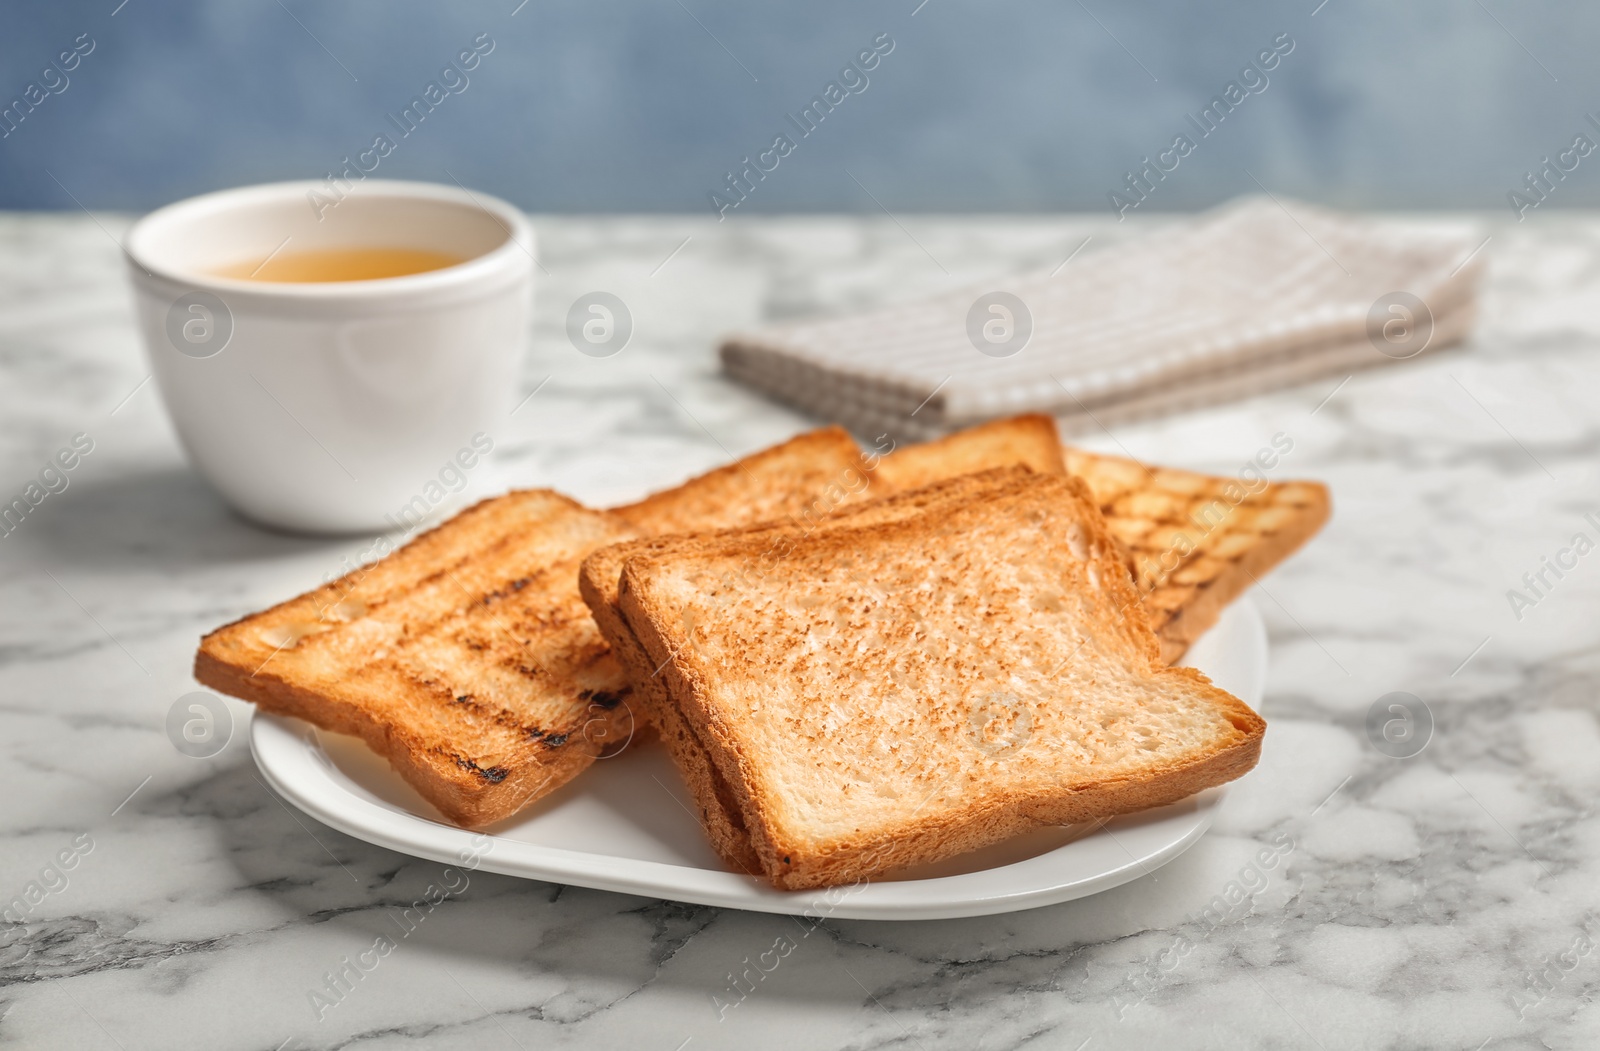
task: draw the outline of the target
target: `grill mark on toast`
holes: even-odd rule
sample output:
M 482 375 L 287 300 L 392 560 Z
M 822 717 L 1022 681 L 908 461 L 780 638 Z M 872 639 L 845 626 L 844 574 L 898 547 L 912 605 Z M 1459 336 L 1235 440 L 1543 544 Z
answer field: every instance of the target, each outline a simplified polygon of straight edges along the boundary
M 622 702 L 623 698 L 632 693 L 633 686 L 629 685 L 616 691 L 600 690 L 584 690 L 580 692 L 579 699 L 590 702 L 608 710 L 613 709 Z
M 461 755 L 441 750 L 459 767 L 473 774 L 488 784 L 498 784 L 506 779 L 512 771 L 503 766 L 497 765 L 486 768 L 479 765 L 476 761 Z
M 520 577 L 484 594 L 475 600 L 476 604 L 487 607 L 499 600 L 522 591 L 534 580 L 541 580 L 552 575 L 552 570 L 559 567 L 548 567 L 528 576 Z
M 529 722 L 517 713 L 500 705 L 480 701 L 470 694 L 455 696 L 449 706 L 452 710 L 470 712 L 475 716 L 526 740 L 536 741 L 549 736 L 550 730 Z M 428 683 L 428 689 L 435 690 L 435 684 Z
M 474 563 L 493 563 L 509 547 L 523 541 L 514 531 L 496 538 L 486 545 L 474 547 L 457 555 L 446 565 L 442 565 L 414 581 L 395 585 L 393 592 L 387 592 L 371 597 L 361 596 L 368 604 L 370 609 L 395 601 L 394 592 L 407 597 L 417 594 L 448 579 L 456 580 L 456 571 Z M 360 589 L 358 582 L 352 592 Z

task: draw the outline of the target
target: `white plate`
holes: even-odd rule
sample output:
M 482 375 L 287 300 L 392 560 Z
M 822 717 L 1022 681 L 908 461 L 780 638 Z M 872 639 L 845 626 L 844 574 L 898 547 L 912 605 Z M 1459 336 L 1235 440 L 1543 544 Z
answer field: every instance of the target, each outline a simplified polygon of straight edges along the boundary
M 1037 907 L 1095 894 L 1146 874 L 1182 853 L 1206 831 L 1225 790 L 1213 789 L 1170 806 L 1116 819 L 1105 825 L 1051 828 L 945 862 L 898 873 L 891 878 L 829 891 L 785 892 L 721 866 L 688 806 L 688 791 L 659 743 L 631 750 L 597 763 L 572 783 L 484 835 L 453 828 L 356 738 L 324 732 L 296 719 L 257 713 L 251 725 L 251 747 L 262 774 L 283 797 L 323 823 L 363 840 L 404 853 L 452 864 L 476 854 L 479 868 L 504 874 L 651 897 L 765 912 L 870 919 L 925 919 L 983 915 Z M 1266 637 L 1259 613 L 1247 599 L 1229 607 L 1219 624 L 1194 646 L 1187 660 L 1254 708 L 1259 705 L 1266 674 Z

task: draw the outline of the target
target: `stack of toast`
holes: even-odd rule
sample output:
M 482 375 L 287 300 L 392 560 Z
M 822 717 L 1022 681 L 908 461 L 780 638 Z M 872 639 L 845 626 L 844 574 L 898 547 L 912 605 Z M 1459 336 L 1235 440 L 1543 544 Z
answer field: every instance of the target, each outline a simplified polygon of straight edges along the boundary
M 1257 715 L 1194 671 L 1170 666 L 1236 595 L 1316 531 L 1329 512 L 1326 490 L 1312 483 L 1251 486 L 1063 448 L 1049 417 L 1029 416 L 987 424 L 924 444 L 867 454 L 839 427 L 813 431 L 633 504 L 597 512 L 551 491 L 518 491 L 477 505 L 386 557 L 322 588 L 208 634 L 195 661 L 200 682 L 330 730 L 359 736 L 453 824 L 480 829 L 509 817 L 653 728 L 684 776 L 711 844 L 729 865 L 790 889 L 838 884 L 961 853 L 1039 826 L 1091 820 L 1167 803 L 1238 776 L 1255 764 L 1265 726 Z

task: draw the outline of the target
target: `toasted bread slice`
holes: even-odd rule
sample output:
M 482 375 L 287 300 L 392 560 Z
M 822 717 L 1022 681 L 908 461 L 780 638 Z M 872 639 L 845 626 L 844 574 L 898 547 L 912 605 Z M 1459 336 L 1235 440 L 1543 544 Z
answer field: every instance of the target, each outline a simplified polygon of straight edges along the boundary
M 870 485 L 861 452 L 849 433 L 835 425 L 808 432 L 636 502 L 611 509 L 613 513 L 644 535 L 691 533 L 781 519 L 801 522 L 809 517 L 828 514 L 834 507 L 860 499 Z
M 1083 482 L 1027 472 L 956 506 L 935 505 L 890 521 L 816 530 L 759 571 L 774 538 L 761 535 L 710 536 L 626 559 L 621 578 L 621 609 L 648 657 L 662 669 L 672 700 L 726 782 L 763 872 L 780 888 L 842 884 L 910 864 L 939 860 L 1041 825 L 1081 822 L 1168 803 L 1243 774 L 1257 759 L 1265 724 L 1253 711 L 1193 670 L 1164 667 L 1122 560 Z
M 635 715 L 655 726 L 698 803 L 699 817 L 715 850 L 732 868 L 751 873 L 761 872 L 741 813 L 724 778 L 711 761 L 708 751 L 668 696 L 663 677 L 629 627 L 619 605 L 621 569 L 629 558 L 639 555 L 666 553 L 694 538 L 680 535 L 631 541 L 599 549 L 583 561 L 580 574 L 580 591 L 605 639 L 634 686 Z M 975 499 L 1027 470 L 1021 467 L 963 476 L 909 493 L 856 505 L 816 521 L 813 530 L 891 521 L 937 506 L 954 506 Z M 741 536 L 766 542 L 759 556 L 742 569 L 744 575 L 767 572 L 806 531 L 788 523 L 774 523 L 725 532 L 721 536 Z
M 778 516 L 799 523 L 861 498 L 869 483 L 856 442 L 837 427 L 817 430 L 609 514 L 591 511 L 555 492 L 519 492 L 478 505 L 373 566 L 206 636 L 196 660 L 196 677 L 210 686 L 326 728 L 360 736 L 451 821 L 475 829 L 502 819 L 574 777 L 602 750 L 625 744 L 634 731 L 632 687 L 598 634 L 577 590 L 577 566 L 592 549 L 654 531 L 715 529 Z
M 550 491 L 518 491 L 476 505 L 381 560 L 297 598 L 212 632 L 203 639 L 194 668 L 198 681 L 271 711 L 299 717 L 331 731 L 359 736 L 450 821 L 469 828 L 488 826 L 571 779 L 605 750 L 625 743 L 632 727 L 628 685 L 577 593 L 577 566 L 591 550 L 635 535 L 615 520 Z
M 1136 460 L 1065 449 L 1066 469 L 1085 481 L 1124 552 L 1150 620 L 1160 638 L 1164 660 L 1175 661 L 1219 618 L 1225 607 L 1316 533 L 1330 516 L 1328 488 L 1316 482 L 1270 483 L 1147 466 Z
M 941 438 L 896 449 L 877 462 L 873 479 L 880 495 L 912 490 L 963 474 L 1018 464 L 1047 475 L 1066 473 L 1061 442 L 1054 422 L 1048 415 L 1030 414 L 989 422 Z

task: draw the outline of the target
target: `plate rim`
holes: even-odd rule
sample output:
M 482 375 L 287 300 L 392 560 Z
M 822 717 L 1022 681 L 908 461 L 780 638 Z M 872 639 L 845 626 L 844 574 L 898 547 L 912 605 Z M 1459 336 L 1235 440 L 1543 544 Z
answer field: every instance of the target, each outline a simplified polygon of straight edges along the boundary
M 857 884 L 811 891 L 780 891 L 758 877 L 688 865 L 580 851 L 462 829 L 364 798 L 341 785 L 311 723 L 254 709 L 248 734 L 255 764 L 273 791 L 319 822 L 358 839 L 408 855 L 511 876 L 653 898 L 766 913 L 841 919 L 904 920 L 974 917 L 1035 908 L 1097 894 L 1148 874 L 1184 853 L 1207 832 L 1228 786 L 1211 789 L 1162 809 L 1191 811 L 1189 827 L 1175 838 L 1140 854 L 1122 849 L 1128 860 L 1082 877 L 1014 884 L 1002 875 L 1021 876 L 1027 867 L 1044 869 L 1064 851 L 1092 839 L 1099 829 L 1029 858 L 973 872 L 923 879 Z M 1240 699 L 1258 709 L 1267 667 L 1267 639 L 1259 609 L 1245 596 L 1225 609 L 1223 617 L 1236 620 L 1256 687 Z M 998 886 L 993 893 L 980 889 L 985 880 Z M 1113 820 L 1137 822 L 1137 813 Z M 962 883 L 979 884 L 962 892 Z

